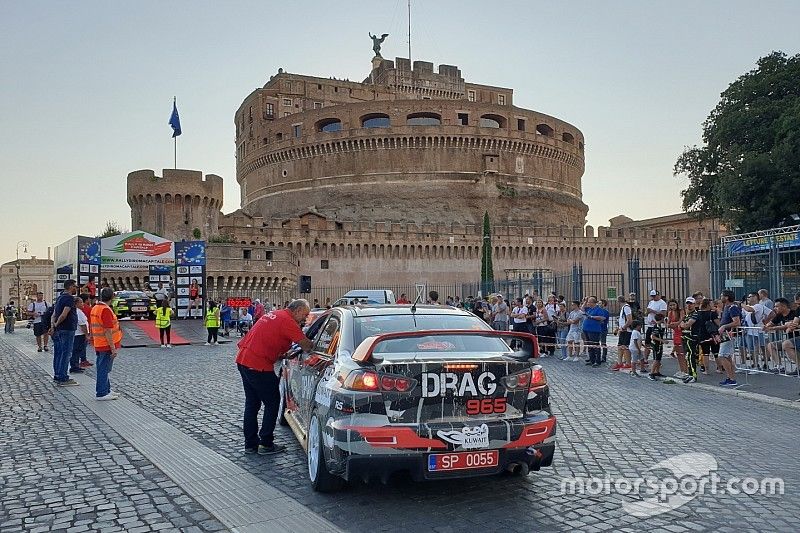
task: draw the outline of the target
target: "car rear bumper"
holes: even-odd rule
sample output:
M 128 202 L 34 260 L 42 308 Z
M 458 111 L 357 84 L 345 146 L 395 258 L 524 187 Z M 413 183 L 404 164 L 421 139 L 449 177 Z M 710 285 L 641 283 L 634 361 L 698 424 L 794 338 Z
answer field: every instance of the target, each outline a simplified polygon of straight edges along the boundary
M 499 463 L 497 467 L 440 472 L 432 472 L 428 470 L 428 452 L 418 452 L 400 455 L 378 456 L 351 455 L 346 462 L 346 467 L 343 477 L 349 480 L 367 480 L 375 479 L 386 481 L 394 474 L 406 472 L 416 481 L 452 479 L 495 475 L 523 464 L 531 471 L 538 470 L 543 467 L 551 466 L 555 449 L 555 442 L 549 442 L 524 448 L 506 449 L 499 450 Z

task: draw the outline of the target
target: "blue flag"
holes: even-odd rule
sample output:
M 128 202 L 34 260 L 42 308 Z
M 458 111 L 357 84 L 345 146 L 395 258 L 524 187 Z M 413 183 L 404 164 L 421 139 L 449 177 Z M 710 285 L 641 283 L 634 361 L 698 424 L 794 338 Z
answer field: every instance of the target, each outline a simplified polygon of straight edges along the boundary
M 182 134 L 179 116 L 175 101 L 174 99 L 173 106 L 173 110 L 171 116 L 169 120 L 169 125 L 173 128 L 173 133 L 172 137 L 174 138 Z

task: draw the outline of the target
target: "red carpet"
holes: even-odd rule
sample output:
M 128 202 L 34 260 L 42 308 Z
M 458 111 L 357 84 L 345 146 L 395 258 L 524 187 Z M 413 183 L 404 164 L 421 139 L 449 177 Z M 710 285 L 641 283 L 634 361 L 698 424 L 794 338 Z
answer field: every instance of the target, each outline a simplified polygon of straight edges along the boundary
M 142 331 L 157 344 L 160 344 L 158 327 L 157 329 L 154 321 L 148 320 L 140 320 L 138 321 L 131 321 L 126 324 L 135 326 Z M 176 333 L 173 328 L 171 332 L 171 345 L 189 345 L 190 342 Z

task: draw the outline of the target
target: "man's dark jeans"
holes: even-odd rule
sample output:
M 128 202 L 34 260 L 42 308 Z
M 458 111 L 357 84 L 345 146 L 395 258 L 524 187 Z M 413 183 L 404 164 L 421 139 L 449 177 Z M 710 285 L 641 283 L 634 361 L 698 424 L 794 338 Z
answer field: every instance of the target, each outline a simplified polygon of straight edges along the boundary
M 239 364 L 238 368 L 241 375 L 245 397 L 245 404 L 243 422 L 243 429 L 246 448 L 256 448 L 259 444 L 272 447 L 274 431 L 278 415 L 280 401 L 279 380 L 274 371 L 256 371 Z M 260 431 L 258 425 L 258 414 L 263 403 L 264 411 Z
M 601 350 L 599 344 L 601 332 L 588 332 L 584 330 L 585 337 L 589 355 L 589 362 L 593 364 L 601 364 Z
M 73 348 L 75 336 L 75 330 L 55 330 L 53 336 L 53 354 L 54 380 L 61 382 L 65 382 L 69 380 L 68 370 Z

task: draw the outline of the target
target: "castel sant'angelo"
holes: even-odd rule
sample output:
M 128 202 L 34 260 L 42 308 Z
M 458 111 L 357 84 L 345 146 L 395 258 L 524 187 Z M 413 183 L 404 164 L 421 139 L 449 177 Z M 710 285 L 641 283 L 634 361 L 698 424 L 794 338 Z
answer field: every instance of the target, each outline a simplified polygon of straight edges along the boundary
M 490 213 L 494 268 L 497 279 L 508 269 L 569 269 L 575 261 L 587 268 L 624 271 L 629 256 L 646 261 L 679 261 L 688 265 L 690 287 L 707 288 L 709 244 L 719 230 L 714 221 L 699 221 L 682 214 L 638 221 L 621 216 L 598 228 L 585 225 L 588 208 L 582 199 L 586 139 L 577 127 L 552 116 L 515 106 L 513 89 L 465 82 L 459 67 L 398 58 L 393 61 L 375 55 L 369 75 L 361 83 L 278 71 L 265 85 L 249 94 L 235 112 L 237 180 L 241 188 L 241 209 L 222 215 L 222 178 L 188 170 L 164 170 L 160 177 L 150 170 L 135 171 L 128 175 L 128 201 L 132 211 L 132 227 L 177 240 L 201 237 L 208 240 L 208 288 L 220 295 L 295 293 L 298 277 L 310 274 L 314 288 L 476 282 L 480 275 L 483 213 Z

